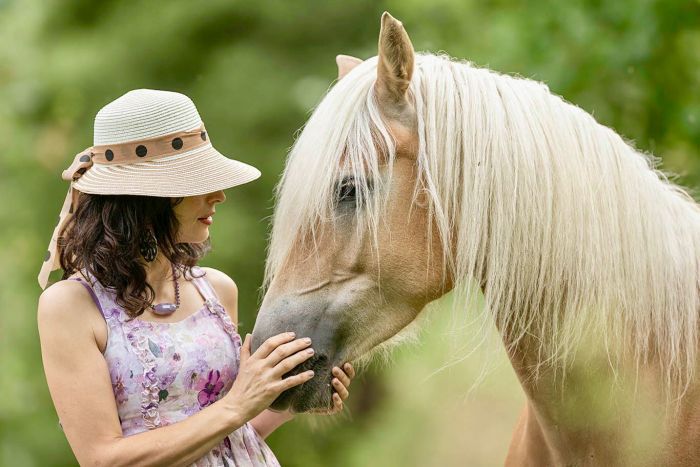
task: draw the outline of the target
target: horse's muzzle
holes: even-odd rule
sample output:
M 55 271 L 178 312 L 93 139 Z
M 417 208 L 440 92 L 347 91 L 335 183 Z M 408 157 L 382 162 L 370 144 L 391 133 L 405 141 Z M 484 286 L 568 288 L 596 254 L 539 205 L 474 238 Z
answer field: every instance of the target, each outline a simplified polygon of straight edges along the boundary
M 291 331 L 295 332 L 297 338 L 309 337 L 312 341 L 311 347 L 315 350 L 314 356 L 296 367 L 283 377 L 288 377 L 312 369 L 315 374 L 311 380 L 284 392 L 270 406 L 276 410 L 284 410 L 290 408 L 295 412 L 304 412 L 314 409 L 332 408 L 332 367 L 342 365 L 339 345 L 340 335 L 338 321 L 327 316 L 325 304 L 300 303 L 293 303 L 290 299 L 275 300 L 276 306 L 262 306 L 253 331 L 251 351 L 255 352 L 259 346 L 269 338 L 281 333 Z

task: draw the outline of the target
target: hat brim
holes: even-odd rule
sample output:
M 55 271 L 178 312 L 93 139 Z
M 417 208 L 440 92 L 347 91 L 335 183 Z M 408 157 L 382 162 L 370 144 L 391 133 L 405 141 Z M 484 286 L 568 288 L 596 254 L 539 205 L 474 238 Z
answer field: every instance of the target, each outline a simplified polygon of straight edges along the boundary
M 93 194 L 114 194 L 168 197 L 182 197 L 206 194 L 244 184 L 259 178 L 261 174 L 257 168 L 242 162 L 225 157 L 210 144 L 178 155 L 142 162 L 108 165 L 96 163 L 74 183 L 74 187 L 81 192 Z

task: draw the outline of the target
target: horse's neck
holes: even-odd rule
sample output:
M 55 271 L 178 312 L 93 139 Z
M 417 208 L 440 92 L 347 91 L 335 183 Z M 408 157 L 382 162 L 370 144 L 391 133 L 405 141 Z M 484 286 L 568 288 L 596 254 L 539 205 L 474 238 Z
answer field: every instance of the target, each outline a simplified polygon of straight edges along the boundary
M 511 449 L 515 465 L 523 465 L 522 458 L 513 453 L 518 451 L 534 453 L 541 466 L 548 463 L 567 465 L 585 458 L 590 459 L 592 465 L 627 465 L 631 458 L 644 459 L 636 465 L 674 465 L 675 459 L 695 459 L 700 466 L 700 453 L 694 453 L 694 446 L 700 446 L 700 385 L 694 383 L 679 402 L 670 402 L 664 392 L 663 372 L 654 363 L 640 366 L 633 364 L 612 366 L 605 354 L 576 359 L 565 369 L 540 366 L 539 372 L 533 372 L 540 360 L 535 343 L 526 339 L 509 348 L 509 358 L 529 401 L 515 432 Z

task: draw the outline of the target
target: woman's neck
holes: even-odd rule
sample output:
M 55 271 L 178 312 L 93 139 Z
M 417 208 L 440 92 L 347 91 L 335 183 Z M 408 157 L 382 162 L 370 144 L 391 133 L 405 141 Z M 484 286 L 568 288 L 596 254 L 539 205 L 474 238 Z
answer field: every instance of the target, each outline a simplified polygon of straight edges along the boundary
M 159 252 L 154 261 L 145 264 L 146 274 L 146 280 L 156 291 L 168 283 L 172 283 L 172 267 L 170 261 L 165 256 L 160 253 Z

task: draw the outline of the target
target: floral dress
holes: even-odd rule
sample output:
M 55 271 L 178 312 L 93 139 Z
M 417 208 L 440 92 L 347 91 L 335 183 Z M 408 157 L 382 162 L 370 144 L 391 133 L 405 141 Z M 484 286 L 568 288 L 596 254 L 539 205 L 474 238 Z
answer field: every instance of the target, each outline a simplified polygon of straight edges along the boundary
M 106 321 L 108 328 L 108 338 L 104 356 L 108 365 L 123 435 L 128 436 L 181 421 L 215 402 L 229 391 L 238 373 L 241 339 L 228 314 L 218 300 L 214 291 L 201 268 L 193 267 L 191 280 L 204 298 L 204 305 L 197 311 L 179 322 L 159 323 L 129 318 L 125 311 L 115 303 L 115 293 L 95 280 L 86 281 L 79 277 L 70 278 L 80 282 L 88 289 Z M 250 424 L 246 424 L 232 433 L 191 466 L 280 466 L 273 453 Z

